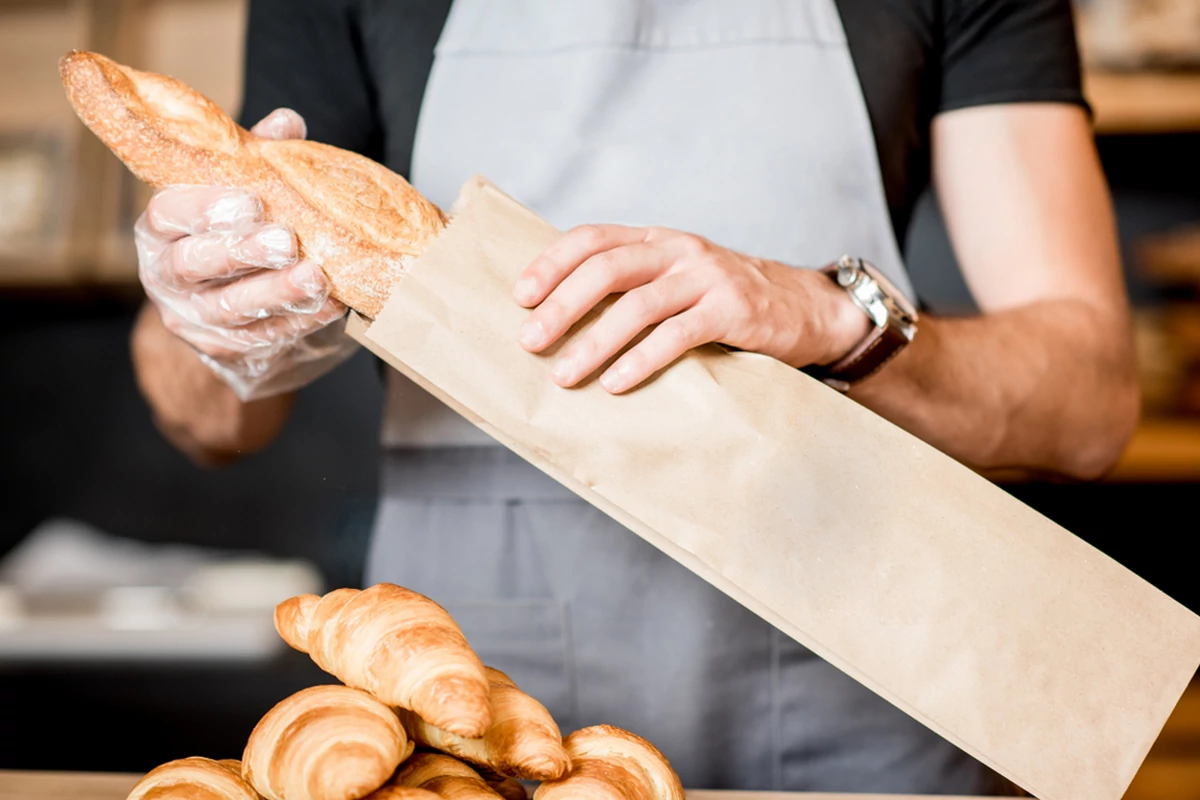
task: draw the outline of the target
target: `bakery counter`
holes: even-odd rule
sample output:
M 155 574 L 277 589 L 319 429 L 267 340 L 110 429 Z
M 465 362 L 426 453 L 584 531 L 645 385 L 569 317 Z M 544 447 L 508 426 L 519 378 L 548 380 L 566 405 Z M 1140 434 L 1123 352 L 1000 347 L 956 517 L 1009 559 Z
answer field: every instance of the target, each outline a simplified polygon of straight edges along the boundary
M 123 800 L 140 776 L 130 774 L 0 771 L 0 800 L 114 800 Z M 714 791 L 696 790 L 687 792 L 689 800 L 785 800 L 789 798 L 808 800 L 919 800 L 914 796 L 750 792 Z M 957 800 L 952 797 L 938 796 L 935 800 Z

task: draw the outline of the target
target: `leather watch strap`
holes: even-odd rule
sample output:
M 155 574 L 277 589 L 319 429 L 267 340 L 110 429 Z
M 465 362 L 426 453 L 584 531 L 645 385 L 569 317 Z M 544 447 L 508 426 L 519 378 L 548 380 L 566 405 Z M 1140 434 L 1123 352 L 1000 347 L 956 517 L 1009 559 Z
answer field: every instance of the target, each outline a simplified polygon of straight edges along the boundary
M 890 320 L 886 326 L 873 328 L 871 333 L 850 353 L 838 361 L 817 369 L 819 377 L 823 379 L 833 379 L 846 384 L 852 385 L 868 378 L 887 364 L 908 344 L 909 340 L 894 321 Z
M 837 361 L 827 365 L 813 365 L 803 370 L 808 374 L 825 382 L 843 392 L 874 374 L 887 364 L 910 342 L 915 331 L 910 320 L 898 318 L 896 314 L 872 315 L 856 299 L 856 304 L 876 322 L 887 320 L 884 324 L 874 324 L 867 336 L 846 355 Z M 839 262 L 820 270 L 837 283 Z M 864 262 L 858 262 L 861 267 Z

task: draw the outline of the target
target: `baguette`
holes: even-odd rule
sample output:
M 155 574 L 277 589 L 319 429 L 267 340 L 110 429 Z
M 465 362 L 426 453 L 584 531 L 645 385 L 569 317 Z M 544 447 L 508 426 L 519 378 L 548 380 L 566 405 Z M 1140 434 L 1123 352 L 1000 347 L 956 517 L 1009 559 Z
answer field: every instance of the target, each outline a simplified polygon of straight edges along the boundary
M 319 264 L 330 282 L 332 297 L 372 319 L 380 312 L 393 286 L 446 225 L 445 216 L 401 177 L 368 158 L 327 145 L 301 140 L 278 141 L 261 138 L 240 127 L 212 101 L 174 78 L 128 68 L 96 53 L 73 51 L 60 60 L 60 75 L 70 102 L 81 120 L 142 180 L 156 187 L 184 184 L 239 187 L 257 194 L 263 205 L 266 219 L 285 225 L 295 231 L 301 256 Z

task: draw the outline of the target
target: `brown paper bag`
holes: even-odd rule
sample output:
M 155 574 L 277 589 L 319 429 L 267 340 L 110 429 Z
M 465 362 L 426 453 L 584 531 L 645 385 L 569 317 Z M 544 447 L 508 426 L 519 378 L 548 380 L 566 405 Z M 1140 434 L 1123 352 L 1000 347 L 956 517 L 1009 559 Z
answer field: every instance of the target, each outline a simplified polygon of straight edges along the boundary
M 555 229 L 478 177 L 465 186 L 451 225 L 416 263 L 373 324 L 355 317 L 349 329 L 370 349 L 532 463 L 863 684 L 1027 790 L 1046 800 L 1116 800 L 1123 794 L 1200 661 L 1200 618 L 1085 543 L 945 455 L 806 375 L 768 357 L 701 347 L 631 394 L 612 397 L 595 382 L 567 391 L 550 381 L 550 357 L 529 355 L 517 345 L 517 331 L 527 314 L 510 297 L 518 273 L 558 235 Z

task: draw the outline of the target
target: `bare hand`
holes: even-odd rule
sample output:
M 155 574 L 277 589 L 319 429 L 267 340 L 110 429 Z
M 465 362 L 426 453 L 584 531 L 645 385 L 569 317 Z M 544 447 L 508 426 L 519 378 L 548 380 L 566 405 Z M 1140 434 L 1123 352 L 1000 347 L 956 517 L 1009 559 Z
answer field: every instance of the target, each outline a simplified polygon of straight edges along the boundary
M 586 333 L 569 342 L 554 364 L 555 383 L 568 388 L 590 375 L 647 328 L 654 327 L 643 340 L 626 352 L 599 379 L 604 388 L 616 394 L 633 388 L 693 348 L 712 342 L 767 355 L 796 367 L 837 360 L 867 334 L 869 321 L 828 278 L 817 273 L 746 255 L 719 246 L 699 236 L 661 228 L 590 225 L 566 233 L 528 266 L 514 288 L 514 298 L 525 307 L 535 308 L 520 331 L 521 346 L 539 353 L 559 340 L 580 319 L 611 293 L 624 293 Z

